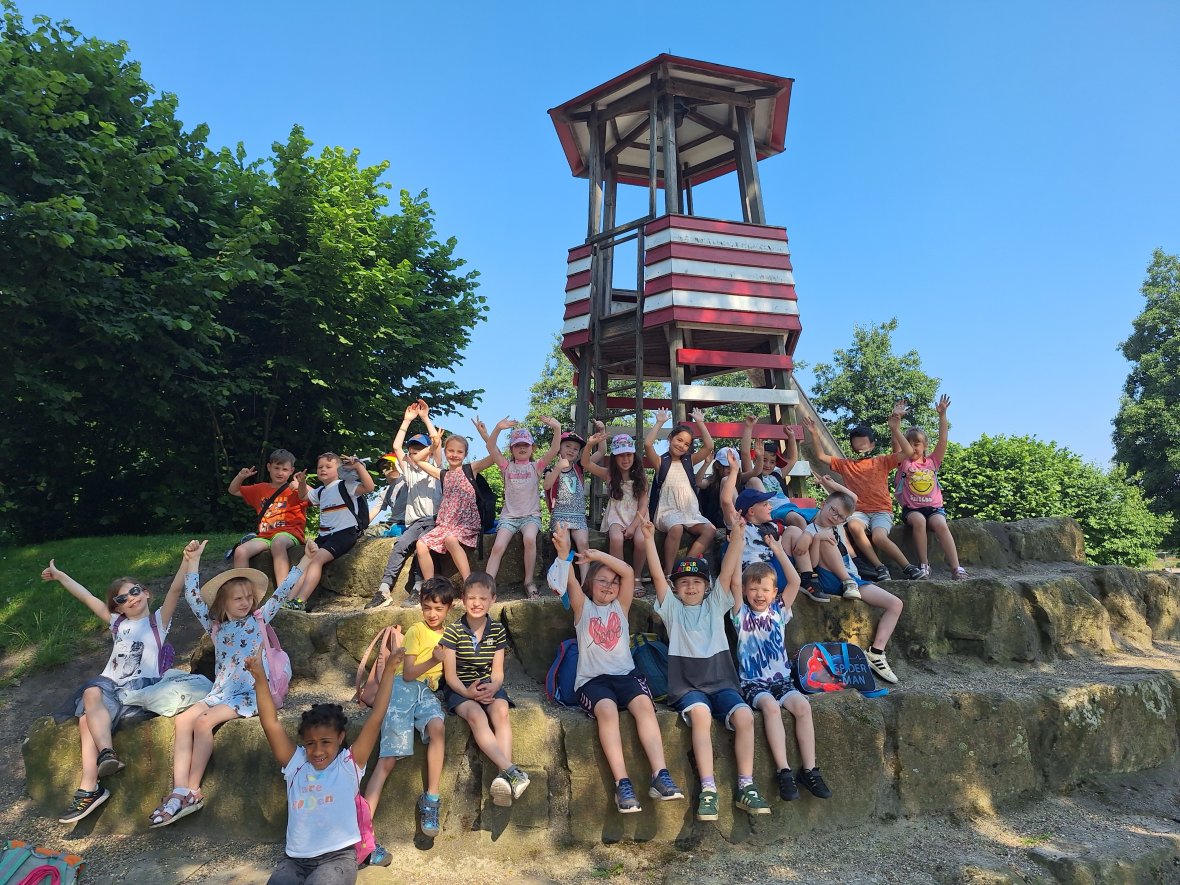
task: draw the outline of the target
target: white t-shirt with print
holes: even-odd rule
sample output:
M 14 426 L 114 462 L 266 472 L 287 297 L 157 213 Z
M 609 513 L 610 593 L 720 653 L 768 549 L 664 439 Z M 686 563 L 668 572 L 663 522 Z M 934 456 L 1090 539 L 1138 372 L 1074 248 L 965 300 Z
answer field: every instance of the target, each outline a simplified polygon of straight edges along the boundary
M 121 686 L 138 679 L 157 679 L 162 676 L 158 668 L 159 649 L 152 631 L 149 617 L 155 620 L 162 644 L 165 640 L 170 624 L 163 624 L 161 613 L 157 611 L 146 617 L 135 619 L 123 617 L 114 640 L 114 646 L 106 667 L 101 675 L 110 679 Z M 109 614 L 108 628 L 113 627 L 122 615 L 113 612 Z
M 360 841 L 355 800 L 365 768 L 355 766 L 350 749 L 342 748 L 325 770 L 318 771 L 309 763 L 304 747 L 297 746 L 295 753 L 282 770 L 287 784 L 288 802 L 288 818 L 285 853 L 292 858 L 309 858 L 350 847 Z
M 360 481 L 346 480 L 338 480 L 326 486 L 314 488 L 309 492 L 309 501 L 320 510 L 319 535 L 326 535 L 349 528 L 356 529 L 358 525 L 351 509 L 341 496 L 342 488 L 352 497 L 352 507 L 358 506 L 356 492 L 360 485 Z M 358 505 L 368 509 L 368 502 L 362 500 Z

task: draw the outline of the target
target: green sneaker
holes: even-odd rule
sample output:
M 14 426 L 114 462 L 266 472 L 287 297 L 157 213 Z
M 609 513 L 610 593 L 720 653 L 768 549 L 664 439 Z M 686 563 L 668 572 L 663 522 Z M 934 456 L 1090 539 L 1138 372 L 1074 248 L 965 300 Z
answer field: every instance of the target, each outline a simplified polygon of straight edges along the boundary
M 737 807 L 753 815 L 770 814 L 771 810 L 767 802 L 762 798 L 755 785 L 751 784 L 740 789 L 736 802 Z
M 719 816 L 718 803 L 718 796 L 716 790 L 702 790 L 698 803 L 696 815 L 697 819 L 703 821 L 713 821 L 717 820 Z

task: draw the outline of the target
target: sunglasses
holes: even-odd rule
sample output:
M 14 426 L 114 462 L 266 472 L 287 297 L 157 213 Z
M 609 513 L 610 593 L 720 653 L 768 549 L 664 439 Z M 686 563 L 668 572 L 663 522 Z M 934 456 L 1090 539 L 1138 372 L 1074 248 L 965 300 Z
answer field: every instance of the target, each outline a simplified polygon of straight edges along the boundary
M 113 600 L 116 605 L 122 605 L 127 602 L 130 597 L 137 597 L 147 592 L 142 586 L 136 584 L 131 587 L 127 593 L 123 593 L 115 596 Z

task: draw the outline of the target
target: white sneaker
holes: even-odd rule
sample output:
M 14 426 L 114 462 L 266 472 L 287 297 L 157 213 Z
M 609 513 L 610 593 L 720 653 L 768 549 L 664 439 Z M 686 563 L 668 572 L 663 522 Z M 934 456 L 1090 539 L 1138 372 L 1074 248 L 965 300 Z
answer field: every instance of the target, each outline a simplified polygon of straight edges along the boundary
M 919 569 L 920 573 L 919 579 L 928 579 L 931 574 L 931 570 L 929 564 L 924 563 L 919 565 Z
M 856 580 L 850 577 L 842 582 L 843 593 L 842 598 L 846 600 L 853 599 L 861 599 L 862 595 Z
M 898 682 L 898 678 L 888 663 L 885 654 L 876 654 L 866 648 L 865 655 L 868 663 L 876 675 L 883 680 L 895 684 Z
M 962 580 L 966 580 L 969 576 L 966 570 L 960 566 L 955 569 L 952 573 L 952 579 L 957 581 Z

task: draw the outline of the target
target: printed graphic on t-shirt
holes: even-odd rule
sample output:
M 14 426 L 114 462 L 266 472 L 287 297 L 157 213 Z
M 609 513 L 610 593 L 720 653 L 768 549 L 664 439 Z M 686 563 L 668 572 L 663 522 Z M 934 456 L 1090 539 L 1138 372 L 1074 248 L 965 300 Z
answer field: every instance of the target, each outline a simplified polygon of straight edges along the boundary
M 329 793 L 325 793 L 324 785 L 320 783 L 318 775 L 310 772 L 306 777 L 306 783 L 297 787 L 297 794 L 293 802 L 294 810 L 313 811 L 317 806 L 333 804 L 334 796 Z
M 140 641 L 135 641 L 131 643 L 129 651 L 125 653 L 118 652 L 114 655 L 112 663 L 114 670 L 113 678 L 117 682 L 131 678 L 138 674 L 141 668 L 144 648 L 144 643 Z
M 594 643 L 609 651 L 615 647 L 621 636 L 622 625 L 618 613 L 612 611 L 605 624 L 596 616 L 590 619 L 587 626 L 588 632 Z

